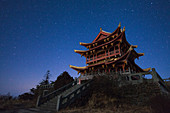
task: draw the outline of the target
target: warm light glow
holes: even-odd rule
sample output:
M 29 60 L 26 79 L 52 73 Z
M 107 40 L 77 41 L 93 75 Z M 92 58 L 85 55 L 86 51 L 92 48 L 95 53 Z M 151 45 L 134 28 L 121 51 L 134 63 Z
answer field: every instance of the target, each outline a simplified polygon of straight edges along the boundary
M 121 27 L 121 23 L 120 21 L 118 27 Z
M 150 71 L 152 69 L 150 68 L 145 68 L 147 69 L 143 69 L 143 71 Z

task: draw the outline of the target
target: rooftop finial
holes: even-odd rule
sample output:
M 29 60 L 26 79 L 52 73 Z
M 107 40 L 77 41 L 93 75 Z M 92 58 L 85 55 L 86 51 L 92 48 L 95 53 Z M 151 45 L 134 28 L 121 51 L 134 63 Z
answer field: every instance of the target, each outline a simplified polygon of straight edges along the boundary
M 118 27 L 121 27 L 121 23 L 120 21 Z
M 102 28 L 100 26 L 100 31 L 102 31 Z
M 125 30 L 125 26 L 123 29 L 123 33 Z

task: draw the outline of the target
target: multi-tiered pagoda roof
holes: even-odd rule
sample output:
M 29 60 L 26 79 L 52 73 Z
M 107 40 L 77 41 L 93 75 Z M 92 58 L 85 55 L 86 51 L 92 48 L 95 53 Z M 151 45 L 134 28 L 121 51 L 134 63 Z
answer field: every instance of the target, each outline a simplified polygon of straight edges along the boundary
M 87 74 L 93 72 L 99 71 L 101 72 L 103 71 L 108 73 L 112 71 L 116 72 L 120 71 L 125 72 L 128 70 L 131 70 L 136 72 L 140 72 L 149 71 L 149 67 L 148 69 L 143 69 L 140 67 L 135 63 L 135 59 L 140 57 L 144 55 L 144 53 L 138 53 L 133 49 L 138 47 L 137 46 L 137 45 L 130 45 L 126 39 L 125 32 L 125 26 L 122 31 L 120 23 L 117 28 L 114 32 L 111 33 L 103 31 L 101 28 L 99 33 L 94 40 L 90 43 L 84 43 L 80 42 L 80 45 L 84 46 L 89 50 L 73 50 L 77 53 L 86 58 L 86 65 L 88 66 L 80 67 L 70 65 L 71 68 L 75 70 L 79 73 L 83 74 Z

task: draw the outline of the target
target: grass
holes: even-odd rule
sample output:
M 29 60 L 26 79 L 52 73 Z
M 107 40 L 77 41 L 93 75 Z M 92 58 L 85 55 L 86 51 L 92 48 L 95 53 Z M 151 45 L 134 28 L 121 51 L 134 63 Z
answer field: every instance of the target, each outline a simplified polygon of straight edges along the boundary
M 15 109 L 28 108 L 35 107 L 35 100 L 24 100 L 16 98 L 6 98 L 6 96 L 1 96 L 0 101 L 0 110 L 11 110 Z
M 117 83 L 107 79 L 108 78 L 96 78 L 91 86 L 84 96 L 83 94 L 82 97 L 77 100 L 67 108 L 60 111 L 58 112 L 61 113 L 114 113 L 163 113 L 170 113 L 170 97 L 166 96 L 158 95 L 151 98 L 150 99 L 147 103 L 143 105 L 138 105 L 130 104 L 126 101 L 132 100 L 130 99 L 124 98 L 124 96 L 129 93 L 124 92 L 127 91 L 131 93 L 135 92 L 134 87 L 137 87 L 135 86 L 128 86 L 120 88 L 117 87 Z M 28 108 L 35 107 L 36 101 L 36 99 L 32 100 L 26 100 L 10 97 L 12 96 L 6 95 L 4 96 L 0 96 L 0 110 L 7 110 L 24 109 Z M 151 94 L 149 92 L 146 96 Z
M 86 95 L 83 96 L 64 110 L 61 110 L 60 113 L 92 113 L 90 112 L 97 113 L 123 113 L 170 113 L 170 101 L 169 97 L 162 96 L 158 95 L 156 96 L 152 96 L 152 92 L 147 90 L 141 90 L 140 87 L 149 87 L 148 89 L 152 87 L 150 86 L 145 86 L 146 84 L 133 85 L 128 85 L 124 87 L 117 87 L 117 84 L 112 81 L 102 77 L 103 78 L 96 78 L 90 88 L 87 92 Z M 132 103 L 133 97 L 128 98 L 126 97 L 125 99 L 125 95 L 129 95 L 134 94 L 132 93 L 139 94 L 143 93 L 150 99 L 141 104 L 142 105 L 130 104 Z M 142 98 L 138 95 L 138 98 Z M 137 103 L 139 102 L 137 101 L 136 101 Z

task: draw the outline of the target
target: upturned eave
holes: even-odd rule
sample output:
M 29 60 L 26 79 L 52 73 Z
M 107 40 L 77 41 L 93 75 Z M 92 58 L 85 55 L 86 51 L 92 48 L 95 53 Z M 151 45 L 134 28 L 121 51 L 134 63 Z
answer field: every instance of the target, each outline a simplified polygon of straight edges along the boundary
M 82 71 L 86 70 L 87 68 L 88 70 L 87 66 L 82 67 L 72 66 L 74 65 L 69 65 L 69 67 L 79 72 Z

